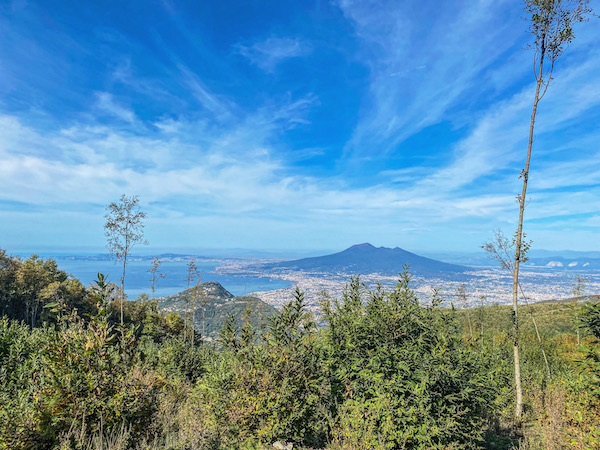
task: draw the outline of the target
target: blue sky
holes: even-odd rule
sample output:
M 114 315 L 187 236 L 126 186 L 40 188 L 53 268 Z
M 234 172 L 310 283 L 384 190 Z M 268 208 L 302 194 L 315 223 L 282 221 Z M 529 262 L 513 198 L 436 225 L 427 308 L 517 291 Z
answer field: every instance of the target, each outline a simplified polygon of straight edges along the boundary
M 233 248 L 306 251 L 335 250 L 362 242 L 421 251 L 474 251 L 499 228 L 511 235 L 516 226 L 518 175 L 524 162 L 534 86 L 532 53 L 521 3 L 513 0 L 419 1 L 175 1 L 16 1 L 0 3 L 0 247 L 10 251 L 103 250 L 104 207 L 124 194 L 139 196 L 147 218 L 148 250 Z M 576 28 L 576 39 L 557 64 L 553 84 L 539 106 L 525 229 L 537 249 L 600 250 L 600 20 L 593 20 Z

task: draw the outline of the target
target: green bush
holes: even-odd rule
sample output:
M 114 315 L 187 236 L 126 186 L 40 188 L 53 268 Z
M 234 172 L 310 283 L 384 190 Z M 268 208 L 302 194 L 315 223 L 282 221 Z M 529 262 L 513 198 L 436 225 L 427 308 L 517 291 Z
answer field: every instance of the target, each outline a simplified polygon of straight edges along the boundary
M 329 362 L 332 385 L 333 404 L 338 405 L 334 420 L 333 437 L 338 444 L 350 448 L 432 448 L 471 447 L 481 443 L 483 432 L 501 381 L 495 377 L 494 370 L 479 353 L 471 351 L 461 338 L 460 327 L 453 312 L 438 309 L 439 301 L 435 296 L 430 306 L 424 307 L 420 305 L 414 292 L 409 288 L 410 278 L 405 271 L 394 291 L 387 293 L 379 289 L 371 292 L 356 279 L 352 279 L 341 301 L 325 301 L 324 308 L 326 326 L 325 333 L 330 353 Z
M 139 348 L 144 367 L 156 371 L 166 378 L 183 380 L 187 382 L 194 383 L 202 376 L 205 371 L 205 367 L 206 361 L 210 358 L 214 358 L 213 352 L 210 348 L 199 345 L 192 346 L 187 342 L 183 342 L 179 339 L 170 339 L 159 343 L 147 340 L 143 341 Z
M 139 354 L 135 328 L 115 330 L 108 320 L 107 305 L 110 299 L 109 286 L 100 274 L 94 292 L 98 313 L 86 323 L 74 313 L 64 318 L 56 329 L 50 330 L 48 340 L 41 352 L 44 381 L 36 395 L 36 402 L 39 413 L 39 429 L 47 443 L 56 443 L 59 437 L 74 429 L 87 436 L 107 432 L 126 426 L 132 439 L 147 434 L 157 405 L 156 397 L 164 382 L 158 377 L 142 371 L 136 365 Z
M 44 440 L 39 429 L 39 417 L 36 399 L 43 384 L 43 374 L 42 349 L 46 344 L 50 331 L 46 329 L 32 329 L 25 325 L 5 317 L 0 319 L 0 448 L 18 449 L 23 448 L 37 448 L 42 446 Z
M 580 347 L 585 356 L 582 366 L 590 376 L 590 387 L 591 391 L 595 396 L 600 397 L 600 302 L 593 304 L 588 304 L 584 306 L 583 314 L 581 316 L 582 327 L 591 335 L 591 339 L 587 340 L 586 344 Z
M 233 319 L 227 322 L 221 335 L 221 340 L 225 348 L 207 367 L 207 373 L 198 384 L 195 394 L 201 403 L 211 405 L 212 419 L 223 445 L 265 445 L 277 440 L 283 440 L 313 447 L 320 447 L 325 444 L 327 435 L 327 409 L 324 404 L 328 399 L 328 390 L 318 346 L 316 342 L 317 332 L 312 316 L 305 311 L 304 295 L 297 291 L 295 300 L 284 308 L 281 314 L 272 318 L 267 331 L 257 342 L 254 331 L 248 321 L 241 330 L 236 330 Z

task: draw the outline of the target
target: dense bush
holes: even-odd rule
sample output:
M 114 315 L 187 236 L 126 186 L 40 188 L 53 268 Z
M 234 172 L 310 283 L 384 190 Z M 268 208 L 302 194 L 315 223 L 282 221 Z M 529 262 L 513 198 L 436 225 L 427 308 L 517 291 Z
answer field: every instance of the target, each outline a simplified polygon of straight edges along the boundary
M 591 341 L 582 349 L 585 354 L 585 366 L 591 375 L 592 391 L 594 395 L 600 397 L 600 303 L 585 305 L 581 319 L 584 328 L 592 337 Z
M 266 332 L 256 340 L 255 332 L 248 321 L 241 330 L 236 330 L 233 318 L 227 322 L 221 334 L 224 349 L 212 363 L 206 375 L 196 389 L 196 394 L 201 401 L 214 406 L 211 412 L 223 446 L 254 442 L 264 445 L 280 439 L 317 447 L 323 446 L 326 442 L 327 432 L 327 405 L 329 388 L 325 378 L 317 340 L 317 330 L 312 316 L 305 311 L 303 294 L 297 291 L 293 302 L 285 306 L 281 314 L 272 318 Z
M 61 318 L 59 325 L 30 330 L 25 325 L 3 319 L 0 325 L 0 352 L 3 405 L 0 411 L 0 417 L 5 419 L 0 427 L 0 444 L 10 448 L 38 448 L 49 447 L 58 442 L 59 436 L 73 429 L 92 434 L 104 429 L 109 431 L 126 423 L 132 438 L 147 432 L 156 406 L 156 393 L 163 383 L 160 379 L 140 370 L 135 362 L 138 357 L 135 329 L 116 330 L 109 324 L 106 306 L 106 285 L 101 277 L 94 297 L 98 302 L 98 313 L 86 323 L 74 312 Z
M 420 306 L 415 294 L 409 287 L 409 275 L 404 273 L 394 291 L 387 293 L 379 289 L 371 293 L 354 278 L 350 284 L 341 302 L 325 302 L 326 329 L 325 334 L 329 354 L 328 361 L 332 382 L 332 391 L 337 409 L 334 422 L 333 436 L 336 441 L 352 448 L 430 448 L 469 447 L 480 443 L 486 423 L 486 415 L 503 381 L 496 376 L 496 372 L 478 352 L 471 352 L 460 336 L 459 325 L 452 311 L 444 311 L 438 308 L 439 301 L 435 296 L 428 308 Z
M 156 404 L 156 395 L 163 382 L 136 368 L 136 340 L 132 329 L 114 334 L 106 321 L 94 319 L 87 326 L 75 319 L 57 329 L 43 353 L 44 372 L 46 380 L 39 394 L 38 405 L 41 416 L 39 425 L 45 430 L 52 430 L 55 438 L 73 427 L 80 429 L 85 426 L 92 434 L 103 428 L 109 430 L 126 423 L 133 428 L 133 437 L 145 432 L 150 425 Z
M 43 384 L 43 375 L 42 350 L 48 341 L 48 329 L 36 329 L 32 330 L 27 326 L 4 317 L 0 319 L 0 448 L 15 449 L 40 447 L 44 440 L 39 431 L 39 416 L 36 399 Z

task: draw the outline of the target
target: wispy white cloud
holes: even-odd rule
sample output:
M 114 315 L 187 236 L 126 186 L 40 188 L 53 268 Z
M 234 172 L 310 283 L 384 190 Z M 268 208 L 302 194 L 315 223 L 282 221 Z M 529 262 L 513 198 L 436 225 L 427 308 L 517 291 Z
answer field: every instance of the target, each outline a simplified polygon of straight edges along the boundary
M 255 126 L 268 124 L 265 117 L 250 119 L 242 128 L 232 130 L 213 140 L 213 145 L 205 147 L 186 144 L 177 139 L 151 138 L 110 131 L 102 127 L 74 129 L 48 134 L 20 124 L 15 118 L 5 116 L 0 118 L 0 127 L 10 127 L 14 130 L 10 137 L 0 137 L 0 156 L 4 162 L 0 170 L 0 199 L 37 204 L 64 204 L 89 201 L 106 202 L 125 191 L 143 193 L 146 202 L 162 201 L 178 196 L 202 196 L 212 211 L 233 212 L 296 210 L 303 216 L 317 214 L 321 211 L 347 210 L 350 215 L 360 216 L 365 209 L 382 216 L 388 215 L 390 210 L 427 207 L 437 200 L 423 197 L 406 200 L 403 192 L 383 186 L 376 186 L 360 189 L 349 189 L 341 180 L 326 180 L 294 175 L 294 170 L 276 157 L 268 142 L 277 128 L 264 128 Z M 43 141 L 55 148 L 62 157 L 50 159 L 47 154 L 35 154 L 28 149 Z M 184 160 L 179 159 L 182 146 L 189 157 Z M 80 156 L 76 161 L 68 158 L 72 153 Z M 460 206 L 461 210 L 468 212 L 468 206 Z M 356 205 L 364 205 L 357 211 Z
M 250 45 L 237 44 L 235 48 L 238 53 L 246 58 L 253 64 L 267 72 L 273 72 L 278 65 L 287 59 L 307 56 L 311 54 L 313 50 L 310 44 L 297 38 L 270 37 L 265 40 L 256 42 Z
M 599 136 L 597 131 L 581 136 L 575 141 L 566 141 L 561 135 L 574 119 L 584 123 L 588 118 L 587 112 L 600 105 L 600 93 L 594 75 L 600 68 L 600 53 L 595 52 L 582 64 L 557 71 L 547 96 L 543 99 L 539 106 L 534 145 L 534 163 L 532 167 L 531 188 L 536 189 L 546 189 L 572 186 L 579 184 L 595 184 L 600 182 L 597 169 L 600 162 L 600 154 L 596 151 L 572 152 L 578 145 L 585 150 Z M 453 191 L 466 187 L 472 188 L 472 183 L 488 176 L 496 176 L 508 167 L 515 172 L 512 177 L 516 179 L 525 157 L 534 89 L 532 84 L 508 98 L 494 104 L 475 122 L 467 136 L 455 144 L 453 159 L 448 165 L 439 168 L 415 186 L 424 188 L 430 185 Z M 583 166 L 586 171 L 577 175 Z M 505 185 L 507 181 L 502 177 L 501 182 Z
M 484 114 L 467 137 L 457 143 L 455 147 L 454 158 L 449 164 L 436 170 L 418 184 L 441 187 L 446 190 L 456 190 L 471 183 L 484 176 L 494 174 L 500 169 L 510 166 L 519 155 L 517 147 L 525 142 L 527 137 L 528 126 L 529 89 L 518 94 L 508 101 L 500 102 Z
M 224 98 L 217 95 L 210 91 L 196 74 L 186 66 L 182 64 L 177 64 L 178 68 L 183 77 L 184 82 L 194 98 L 210 112 L 214 114 L 219 118 L 227 118 L 231 117 L 233 104 Z
M 0 199 L 38 204 L 65 204 L 84 201 L 91 198 L 102 202 L 122 191 L 144 192 L 148 202 L 159 201 L 179 195 L 207 195 L 214 209 L 224 211 L 244 211 L 265 208 L 265 199 L 271 199 L 279 205 L 279 199 L 292 183 L 292 177 L 285 176 L 283 163 L 275 156 L 271 142 L 281 131 L 307 123 L 305 117 L 316 101 L 311 95 L 276 107 L 264 108 L 242 120 L 218 126 L 214 123 L 207 125 L 203 120 L 169 119 L 154 123 L 157 132 L 140 134 L 96 124 L 78 124 L 52 131 L 36 129 L 9 115 L 0 116 L 0 154 L 3 163 L 0 169 Z
M 126 122 L 133 123 L 136 119 L 135 113 L 131 110 L 117 103 L 114 99 L 112 94 L 105 92 L 97 92 L 96 95 L 97 100 L 96 103 L 96 108 L 101 111 Z
M 582 158 L 578 158 L 574 160 L 549 164 L 544 163 L 541 169 L 536 169 L 533 174 L 532 183 L 532 188 L 538 191 L 563 189 L 576 186 L 580 187 L 600 185 L 600 152 L 593 152 Z
M 411 189 L 395 189 L 385 186 L 349 188 L 342 181 L 294 175 L 293 169 L 273 156 L 270 148 L 247 142 L 248 151 L 242 154 L 239 149 L 221 145 L 206 149 L 187 145 L 187 152 L 196 154 L 196 161 L 174 164 L 167 155 L 176 153 L 182 144 L 179 140 L 143 139 L 132 136 L 119 136 L 123 146 L 143 149 L 148 159 L 157 161 L 165 154 L 167 160 L 145 170 L 116 163 L 102 155 L 102 149 L 110 146 L 106 136 L 77 142 L 47 135 L 43 138 L 66 152 L 82 145 L 94 149 L 93 156 L 77 163 L 53 160 L 44 157 L 0 152 L 4 164 L 0 168 L 0 199 L 38 205 L 51 213 L 50 217 L 62 217 L 58 212 L 78 204 L 104 205 L 125 193 L 139 194 L 155 225 L 150 227 L 155 244 L 173 245 L 183 239 L 187 245 L 197 244 L 199 238 L 193 230 L 202 230 L 201 242 L 209 242 L 225 246 L 248 246 L 248 239 L 258 246 L 294 247 L 286 233 L 313 245 L 341 246 L 340 241 L 377 240 L 410 248 L 427 246 L 431 238 L 419 237 L 427 234 L 422 230 L 453 227 L 455 242 L 462 242 L 465 233 L 485 234 L 491 229 L 511 223 L 516 209 L 511 195 L 471 193 L 456 195 L 434 188 L 416 193 Z M 594 191 L 585 199 L 562 196 L 535 199 L 546 208 L 537 207 L 527 213 L 530 218 L 552 214 L 559 210 L 577 212 L 583 204 L 590 206 L 599 193 Z M 46 213 L 45 228 L 54 222 Z M 36 131 L 24 126 L 21 132 L 30 134 Z M 175 238 L 171 235 L 174 227 L 182 233 Z M 28 223 L 36 214 L 18 219 Z M 89 219 L 73 218 L 73 223 Z
M 346 16 L 354 25 L 358 37 L 364 41 L 366 48 L 361 59 L 370 69 L 370 93 L 364 103 L 354 135 L 348 144 L 349 151 L 360 156 L 375 146 L 382 152 L 392 150 L 402 141 L 421 130 L 442 120 L 453 120 L 445 114 L 467 91 L 485 91 L 483 72 L 515 44 L 520 35 L 513 32 L 515 21 L 520 21 L 519 15 L 508 16 L 503 13 L 507 2 L 467 2 L 459 8 L 441 6 L 434 15 L 418 16 L 413 12 L 418 10 L 392 1 L 366 2 L 343 0 L 338 4 Z M 518 68 L 504 74 L 508 80 L 518 74 L 522 69 Z M 425 29 L 421 26 L 424 20 L 429 24 Z M 463 51 L 468 41 L 469 52 Z
M 157 127 L 161 132 L 166 133 L 172 134 L 177 133 L 180 128 L 181 124 L 177 121 L 171 118 L 164 118 L 153 123 L 155 127 Z

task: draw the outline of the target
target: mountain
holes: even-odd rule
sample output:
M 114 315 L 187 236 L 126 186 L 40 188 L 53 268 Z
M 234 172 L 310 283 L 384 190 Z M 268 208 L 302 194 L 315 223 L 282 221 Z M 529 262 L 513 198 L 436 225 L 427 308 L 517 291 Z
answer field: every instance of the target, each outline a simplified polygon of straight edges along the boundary
M 189 299 L 191 306 L 188 313 L 190 317 L 194 317 L 194 326 L 205 338 L 216 339 L 226 319 L 231 315 L 236 316 L 236 324 L 241 327 L 244 323 L 246 310 L 250 310 L 250 321 L 256 329 L 269 317 L 278 313 L 276 309 L 255 297 L 235 297 L 217 282 L 211 281 L 200 284 L 196 293 L 194 288 L 187 289 L 175 295 L 159 298 L 159 306 L 165 310 L 176 311 L 183 317 L 187 307 L 185 299 Z
M 558 251 L 554 250 L 532 249 L 528 254 L 530 258 L 554 258 L 561 257 L 571 259 L 590 259 L 588 258 L 596 259 L 600 259 L 600 251 L 585 251 L 563 250 Z
M 467 267 L 443 262 L 414 254 L 398 247 L 394 248 L 381 247 L 377 248 L 367 242 L 363 244 L 355 245 L 341 252 L 324 256 L 307 258 L 296 260 L 269 264 L 264 267 L 270 269 L 281 268 L 344 274 L 362 274 L 379 273 L 385 275 L 396 275 L 403 270 L 403 265 L 409 264 L 411 273 L 416 275 L 449 274 L 455 274 L 467 271 Z
M 600 258 L 581 257 L 573 258 L 568 258 L 560 256 L 548 256 L 550 257 L 536 258 L 531 258 L 527 263 L 528 266 L 543 267 L 547 268 L 571 270 L 575 271 L 596 270 L 600 269 Z

